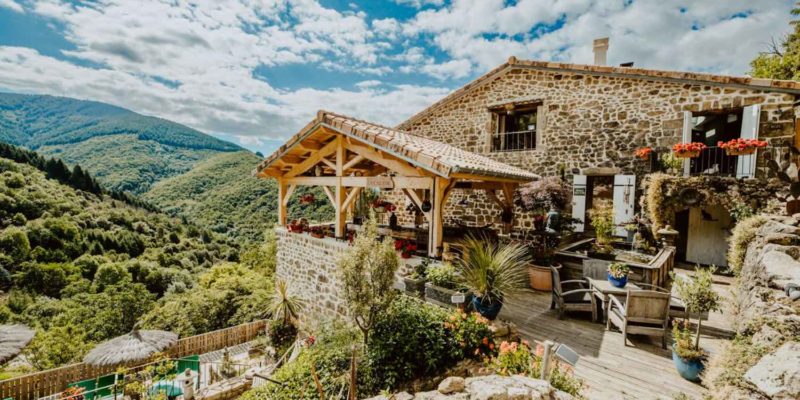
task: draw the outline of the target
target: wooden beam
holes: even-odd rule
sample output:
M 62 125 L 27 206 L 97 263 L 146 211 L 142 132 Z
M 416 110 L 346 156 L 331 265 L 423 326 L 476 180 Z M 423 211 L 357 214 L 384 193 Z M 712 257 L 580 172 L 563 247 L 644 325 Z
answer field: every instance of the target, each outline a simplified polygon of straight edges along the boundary
M 415 168 L 407 163 L 392 156 L 383 154 L 366 146 L 350 142 L 352 143 L 347 144 L 347 149 L 373 162 L 384 166 L 388 169 L 404 176 L 420 176 L 422 175 L 417 168 Z
M 291 197 L 297 186 L 296 184 L 290 184 L 287 189 L 286 193 L 282 199 L 282 202 L 285 207 L 288 203 Z
M 305 172 L 319 163 L 321 159 L 336 151 L 337 145 L 337 141 L 332 141 L 324 146 L 323 148 L 316 152 L 311 154 L 307 159 L 294 167 L 283 176 L 288 178 L 293 177 Z
M 332 176 L 322 176 L 318 177 L 314 176 L 298 176 L 300 177 L 284 178 L 285 182 L 302 186 L 335 186 L 336 182 L 336 177 Z
M 323 146 L 321 142 L 315 140 L 309 139 L 299 142 L 299 146 L 305 150 L 314 151 L 320 150 Z
M 344 206 L 345 198 L 345 189 L 342 184 L 343 171 L 343 167 L 346 155 L 344 142 L 342 136 L 337 136 L 335 140 L 336 146 L 336 163 L 335 167 L 337 182 L 335 189 L 335 236 L 341 238 L 345 236 L 346 224 L 346 211 Z
M 514 205 L 513 204 L 515 190 L 518 185 L 513 183 L 503 183 L 502 188 L 504 195 L 504 199 L 507 207 L 513 209 Z
M 481 189 L 502 190 L 503 186 L 503 183 L 499 182 L 470 181 L 457 181 L 454 186 L 454 188 L 459 189 L 475 189 L 479 190 Z
M 282 179 L 278 178 L 278 223 L 280 227 L 285 227 L 287 223 L 287 216 L 286 207 L 282 200 L 286 197 L 287 189 L 287 185 Z
M 286 164 L 298 164 L 300 163 L 305 159 L 297 155 L 289 154 L 287 154 L 282 157 L 278 160 Z
M 443 236 L 443 211 L 445 196 L 445 192 L 451 181 L 441 177 L 434 177 L 434 184 L 432 188 L 433 198 L 431 214 L 431 218 L 429 224 L 429 256 L 434 257 L 438 257 L 442 246 Z
M 485 191 L 488 197 L 496 203 L 501 209 L 505 209 L 506 208 L 506 204 L 498 198 L 495 192 L 495 190 L 487 189 Z
M 337 205 L 335 197 L 331 190 L 328 186 L 322 186 L 324 192 L 334 207 L 334 209 L 336 209 Z
M 357 156 L 350 160 L 343 166 L 343 170 L 346 171 L 354 166 L 363 160 L 365 158 L 361 155 L 355 155 Z
M 525 183 L 534 180 L 532 179 L 517 179 L 497 177 L 481 175 L 458 173 L 454 173 L 456 174 L 451 174 L 450 178 L 456 178 L 466 180 L 473 180 L 487 182 L 494 182 L 517 183 Z
M 336 166 L 335 163 L 332 162 L 326 158 L 323 157 L 321 160 L 324 164 L 330 168 L 335 171 L 336 170 Z
M 355 187 L 350 190 L 344 202 L 343 207 L 347 210 L 352 203 L 353 203 L 356 198 L 361 192 L 363 188 L 359 187 Z
M 293 184 L 301 186 L 331 186 L 335 187 L 340 177 L 330 176 L 299 176 L 290 178 L 283 178 L 284 182 L 288 184 Z M 394 188 L 399 189 L 430 189 L 434 179 L 430 177 L 390 177 L 393 183 Z M 342 186 L 347 187 L 369 187 L 369 176 L 345 176 L 341 178 Z

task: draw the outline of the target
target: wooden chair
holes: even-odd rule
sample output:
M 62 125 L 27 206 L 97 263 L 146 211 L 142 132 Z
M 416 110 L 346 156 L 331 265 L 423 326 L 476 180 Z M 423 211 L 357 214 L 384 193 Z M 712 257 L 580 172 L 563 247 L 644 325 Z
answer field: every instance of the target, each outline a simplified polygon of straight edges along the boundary
M 676 247 L 672 246 L 664 246 L 656 255 L 649 264 L 652 267 L 651 274 L 655 275 L 650 277 L 650 284 L 664 287 L 668 286 L 670 273 L 674 267 L 674 262 L 676 251 Z
M 552 294 L 551 309 L 556 308 L 558 311 L 558 318 L 563 320 L 563 316 L 566 311 L 575 311 L 592 312 L 592 322 L 597 321 L 597 310 L 596 301 L 591 289 L 584 280 L 571 280 L 561 281 L 558 269 L 551 267 L 553 285 Z M 575 289 L 564 291 L 562 286 L 578 287 Z
M 594 259 L 584 259 L 582 262 L 583 277 L 588 278 L 605 280 L 607 277 L 607 268 L 611 263 L 610 261 Z
M 666 349 L 666 344 L 669 320 L 670 294 L 652 290 L 628 290 L 624 306 L 614 295 L 609 295 L 608 309 L 607 313 L 608 317 L 606 330 L 610 330 L 612 324 L 622 331 L 624 344 L 627 345 L 627 334 L 640 334 L 652 336 L 662 336 L 662 348 Z

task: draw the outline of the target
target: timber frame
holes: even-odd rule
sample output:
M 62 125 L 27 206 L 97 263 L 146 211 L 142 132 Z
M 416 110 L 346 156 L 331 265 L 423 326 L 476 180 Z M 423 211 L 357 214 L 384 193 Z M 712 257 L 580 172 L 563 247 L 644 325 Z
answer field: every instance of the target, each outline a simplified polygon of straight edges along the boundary
M 366 188 L 394 189 L 402 191 L 421 211 L 424 199 L 430 199 L 431 209 L 423 214 L 429 226 L 428 255 L 434 257 L 440 256 L 443 239 L 443 210 L 452 189 L 465 189 L 482 190 L 506 212 L 513 214 L 514 192 L 519 184 L 537 179 L 537 175 L 440 143 L 377 125 L 330 113 L 320 111 L 315 119 L 277 151 L 261 163 L 254 173 L 259 177 L 276 179 L 278 183 L 278 223 L 284 227 L 287 222 L 287 206 L 297 186 L 320 186 L 335 209 L 335 237 L 342 238 L 346 236 L 346 218 L 360 192 Z M 496 195 L 498 191 L 503 192 L 502 199 Z

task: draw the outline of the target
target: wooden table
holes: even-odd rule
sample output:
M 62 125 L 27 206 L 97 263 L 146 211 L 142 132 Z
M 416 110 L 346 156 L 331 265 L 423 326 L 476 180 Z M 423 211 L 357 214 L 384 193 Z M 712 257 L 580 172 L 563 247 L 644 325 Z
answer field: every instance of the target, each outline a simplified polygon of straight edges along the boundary
M 585 278 L 589 283 L 594 295 L 601 301 L 601 308 L 602 321 L 605 321 L 608 316 L 606 314 L 606 306 L 609 300 L 609 295 L 613 294 L 618 297 L 623 297 L 619 300 L 624 300 L 627 295 L 627 290 L 640 290 L 642 288 L 633 283 L 629 282 L 622 288 L 615 287 L 607 279 L 601 279 Z

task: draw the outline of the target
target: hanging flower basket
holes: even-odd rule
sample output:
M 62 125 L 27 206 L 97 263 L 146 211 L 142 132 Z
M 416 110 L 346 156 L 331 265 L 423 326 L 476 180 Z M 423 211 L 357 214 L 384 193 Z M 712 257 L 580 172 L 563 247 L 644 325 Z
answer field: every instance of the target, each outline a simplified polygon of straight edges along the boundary
M 756 139 L 746 139 L 738 138 L 726 142 L 718 141 L 718 147 L 723 148 L 728 156 L 737 156 L 753 154 L 757 148 L 767 147 L 768 142 Z
M 637 149 L 634 154 L 634 156 L 642 160 L 646 161 L 650 159 L 650 156 L 653 151 L 654 150 L 650 147 L 642 147 L 644 148 Z
M 372 204 L 373 210 L 377 213 L 389 212 L 393 212 L 396 210 L 396 206 L 393 204 L 384 200 L 376 199 Z
M 679 143 L 674 145 L 672 149 L 673 153 L 676 158 L 695 158 L 699 156 L 702 151 L 706 148 L 705 144 L 697 142 L 690 143 Z

